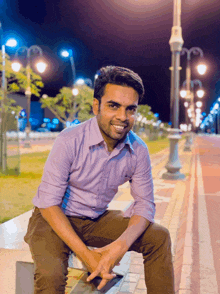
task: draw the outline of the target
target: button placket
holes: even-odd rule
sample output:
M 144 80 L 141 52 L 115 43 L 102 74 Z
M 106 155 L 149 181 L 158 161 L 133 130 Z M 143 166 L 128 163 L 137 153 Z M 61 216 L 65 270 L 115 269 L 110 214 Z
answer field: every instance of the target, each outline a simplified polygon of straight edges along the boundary
M 101 204 L 101 198 L 100 196 L 106 191 L 107 187 L 108 173 L 109 175 L 108 169 L 108 165 L 109 159 L 106 159 L 102 169 L 102 176 L 100 178 L 98 190 L 97 205 Z M 99 202 L 100 200 L 100 204 Z

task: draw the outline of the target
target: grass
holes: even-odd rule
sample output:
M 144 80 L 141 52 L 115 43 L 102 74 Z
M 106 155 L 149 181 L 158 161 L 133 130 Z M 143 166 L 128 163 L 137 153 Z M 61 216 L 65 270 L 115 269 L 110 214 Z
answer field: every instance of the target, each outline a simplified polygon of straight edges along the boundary
M 33 208 L 32 200 L 35 194 L 40 183 L 43 171 L 43 168 L 49 153 L 49 151 L 46 152 L 21 155 L 21 173 L 19 176 L 11 175 L 1 175 L 0 178 L 0 224 L 23 213 Z
M 147 144 L 148 148 L 150 154 L 153 154 L 158 153 L 158 152 L 163 150 L 164 149 L 169 147 L 169 139 L 167 138 L 162 138 L 164 139 L 160 139 L 155 141 L 149 141 L 145 139 L 143 139 L 146 144 Z
M 21 173 L 19 176 L 11 175 L 0 175 L 0 224 L 23 213 L 33 208 L 32 200 L 36 193 L 38 187 L 41 181 L 44 165 L 48 156 L 49 151 L 38 153 L 33 153 L 21 155 L 21 165 L 20 167 Z M 169 146 L 169 139 L 161 139 L 156 141 L 146 141 L 150 154 L 156 153 Z

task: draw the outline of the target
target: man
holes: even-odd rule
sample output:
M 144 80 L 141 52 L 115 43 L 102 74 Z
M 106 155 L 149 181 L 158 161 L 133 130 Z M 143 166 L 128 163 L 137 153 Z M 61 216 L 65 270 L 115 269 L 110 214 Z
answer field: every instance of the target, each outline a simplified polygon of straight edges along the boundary
M 101 276 L 102 280 L 97 288 L 100 289 L 116 275 L 111 271 L 129 249 L 142 253 L 145 271 L 145 278 L 148 294 L 174 294 L 173 277 L 173 272 L 170 235 L 167 229 L 154 223 L 155 209 L 151 168 L 148 150 L 146 144 L 135 134 L 131 130 L 134 124 L 138 101 L 144 95 L 144 88 L 141 78 L 131 70 L 122 67 L 108 66 L 101 69 L 95 82 L 93 108 L 95 117 L 74 128 L 69 128 L 61 132 L 57 138 L 46 162 L 41 184 L 33 201 L 35 210 L 29 222 L 28 230 L 25 240 L 29 245 L 35 265 L 35 293 L 64 293 L 65 288 L 69 254 L 72 250 L 84 263 L 91 274 L 88 278 L 90 282 L 95 276 Z M 108 203 L 112 200 L 120 185 L 130 180 L 132 194 L 134 202 L 124 215 L 119 211 L 111 211 L 107 210 Z M 92 251 L 86 246 L 99 247 Z

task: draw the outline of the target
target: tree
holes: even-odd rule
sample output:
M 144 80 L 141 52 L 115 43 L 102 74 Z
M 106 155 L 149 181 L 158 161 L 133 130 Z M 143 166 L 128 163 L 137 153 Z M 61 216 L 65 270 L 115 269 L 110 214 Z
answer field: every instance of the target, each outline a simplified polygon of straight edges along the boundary
M 6 79 L 5 80 L 6 85 L 5 86 L 4 93 L 2 87 L 0 93 L 0 169 L 4 173 L 8 171 L 7 162 L 7 147 L 6 132 L 11 128 L 16 128 L 17 123 L 14 116 L 19 114 L 21 107 L 17 105 L 15 100 L 8 97 L 7 96 L 8 93 L 25 92 L 27 85 L 27 75 L 25 67 L 21 69 L 20 72 L 14 72 L 11 66 L 11 62 L 8 55 L 6 53 L 5 60 L 5 66 L 4 70 Z M 40 96 L 40 90 L 43 86 L 40 75 L 35 74 L 31 69 L 31 93 L 37 96 Z M 1 77 L 0 81 L 2 86 L 3 68 L 2 52 L 0 50 L 0 65 Z
M 27 88 L 27 75 L 26 68 L 21 68 L 20 72 L 15 72 L 13 71 L 11 66 L 11 62 L 8 55 L 6 54 L 5 74 L 6 78 L 7 89 L 6 90 L 6 95 L 9 93 L 21 92 L 25 92 Z M 39 97 L 41 88 L 43 88 L 44 85 L 43 85 L 41 77 L 37 74 L 30 70 L 31 72 L 31 93 L 34 95 Z M 7 98 L 4 102 L 4 112 L 7 113 L 11 113 L 13 110 L 17 115 L 21 109 L 21 107 L 17 105 L 16 106 L 16 101 L 7 97 Z M 0 50 L 0 68 L 1 74 L 3 69 L 2 62 L 2 55 Z M 2 90 L 1 88 L 0 95 L 0 100 L 2 100 L 3 96 Z M 1 107 L 2 103 L 0 103 L 0 111 L 2 111 Z M 2 74 L 1 76 L 1 85 L 2 83 Z
M 151 111 L 151 107 L 147 105 L 138 105 L 137 112 L 137 117 L 136 122 L 134 128 L 134 130 L 137 134 L 141 129 L 145 128 L 149 129 L 151 132 L 153 128 L 152 123 L 156 121 L 156 119 L 153 112 Z
M 86 85 L 82 85 L 75 88 L 79 91 L 75 97 L 72 93 L 72 89 L 67 87 L 63 87 L 55 97 L 48 97 L 47 95 L 43 95 L 40 101 L 42 104 L 42 108 L 48 108 L 62 123 L 66 125 L 66 122 L 72 122 L 76 117 L 77 112 L 79 121 L 85 121 L 93 116 L 92 112 L 93 94 L 93 89 L 92 89 Z
M 156 120 L 154 114 L 151 110 L 151 107 L 147 105 L 138 105 L 137 113 L 139 113 L 149 121 L 153 121 L 151 120 L 155 121 Z

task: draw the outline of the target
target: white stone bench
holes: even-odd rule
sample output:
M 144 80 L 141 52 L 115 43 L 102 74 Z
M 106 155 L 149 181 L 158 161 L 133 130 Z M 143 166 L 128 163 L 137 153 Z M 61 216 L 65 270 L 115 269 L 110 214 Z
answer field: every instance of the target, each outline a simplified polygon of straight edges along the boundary
M 29 246 L 23 240 L 26 233 L 29 219 L 32 214 L 32 210 L 31 210 L 0 225 L 0 269 L 2 274 L 6 266 L 5 276 L 1 274 L 0 279 L 0 285 L 8 288 L 4 290 L 4 294 L 10 294 L 14 293 L 19 294 L 31 294 L 33 287 L 33 261 L 29 250 Z M 125 211 L 131 205 L 132 201 L 121 201 L 113 200 L 109 205 L 108 209 L 113 210 L 118 210 Z M 125 274 L 128 268 L 129 264 L 129 251 L 123 258 L 120 263 L 120 265 L 115 267 L 117 273 L 123 275 Z M 73 253 L 69 259 L 69 267 L 77 269 L 85 269 L 83 264 Z M 15 279 L 9 286 L 9 282 L 14 275 L 14 278 L 16 273 L 16 293 L 15 290 L 15 284 L 14 286 Z M 6 264 L 11 264 L 11 275 L 10 273 L 10 269 L 7 268 Z M 15 265 L 16 261 L 17 263 L 16 267 L 19 268 L 20 274 L 18 271 L 16 272 Z M 26 286 L 23 288 L 21 287 Z

